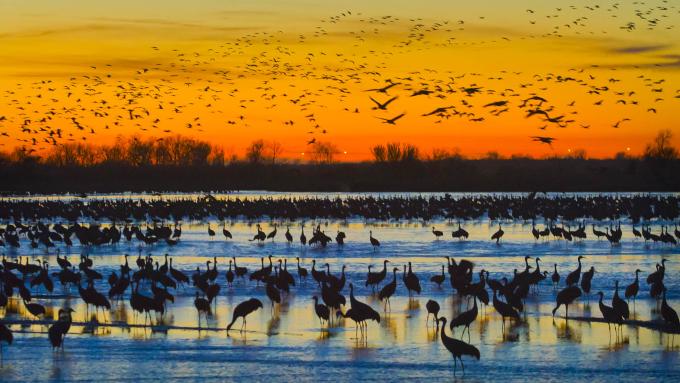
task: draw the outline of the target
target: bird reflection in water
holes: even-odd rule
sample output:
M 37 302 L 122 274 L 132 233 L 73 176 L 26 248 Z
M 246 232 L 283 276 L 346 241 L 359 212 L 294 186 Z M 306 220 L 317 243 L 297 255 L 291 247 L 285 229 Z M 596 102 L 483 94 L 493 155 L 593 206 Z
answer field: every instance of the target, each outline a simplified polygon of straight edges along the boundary
M 553 320 L 553 326 L 557 329 L 557 338 L 571 341 L 577 343 L 581 343 L 582 339 L 582 336 L 580 332 L 574 330 L 574 328 L 571 324 L 568 319 L 559 321 Z

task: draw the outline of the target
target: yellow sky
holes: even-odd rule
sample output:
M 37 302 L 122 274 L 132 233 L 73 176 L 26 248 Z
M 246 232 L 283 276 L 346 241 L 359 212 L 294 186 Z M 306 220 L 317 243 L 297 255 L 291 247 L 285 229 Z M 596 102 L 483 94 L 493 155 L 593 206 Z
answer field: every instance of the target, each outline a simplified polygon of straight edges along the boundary
M 413 142 L 427 153 L 434 148 L 457 149 L 467 156 L 479 156 L 490 151 L 538 156 L 567 154 L 567 150 L 584 149 L 593 157 L 606 157 L 629 148 L 636 155 L 659 129 L 672 129 L 680 141 L 677 121 L 680 116 L 680 57 L 676 27 L 680 14 L 673 2 L 649 1 L 642 5 L 631 1 L 608 2 L 588 1 L 553 2 L 527 1 L 517 4 L 488 0 L 462 6 L 451 1 L 314 2 L 310 1 L 193 1 L 121 1 L 112 6 L 83 1 L 6 1 L 0 2 L 0 90 L 0 135 L 0 151 L 22 146 L 40 151 L 69 140 L 108 144 L 118 135 L 138 134 L 159 137 L 177 133 L 207 139 L 238 155 L 255 138 L 282 142 L 286 157 L 300 159 L 310 140 L 334 142 L 346 160 L 367 160 L 372 145 L 389 141 Z M 372 110 L 371 97 L 381 102 L 399 96 L 384 110 Z M 531 136 L 555 137 L 552 147 L 531 141 Z M 366 90 L 384 86 L 390 82 L 400 83 L 384 94 Z M 390 118 L 406 113 L 395 125 L 385 124 L 378 118 Z M 454 107 L 441 114 L 422 116 L 439 107 Z M 545 111 L 552 122 L 543 114 L 525 117 L 529 109 Z M 428 90 L 430 94 L 411 96 L 417 90 Z M 537 95 L 546 101 L 522 101 Z M 505 100 L 506 105 L 484 107 Z

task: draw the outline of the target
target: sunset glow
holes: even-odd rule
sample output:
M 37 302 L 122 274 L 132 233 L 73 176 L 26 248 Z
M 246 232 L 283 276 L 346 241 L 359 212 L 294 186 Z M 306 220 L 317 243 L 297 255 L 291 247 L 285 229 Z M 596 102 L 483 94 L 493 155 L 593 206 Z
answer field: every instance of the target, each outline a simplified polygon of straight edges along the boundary
M 451 1 L 297 2 L 203 1 L 188 7 L 180 1 L 122 1 L 106 6 L 84 1 L 4 1 L 0 7 L 0 38 L 3 48 L 0 64 L 0 135 L 0 151 L 21 147 L 40 152 L 68 141 L 109 144 L 120 134 L 160 137 L 177 134 L 200 138 L 223 147 L 227 153 L 242 156 L 248 144 L 258 138 L 282 143 L 284 158 L 303 160 L 311 140 L 334 143 L 340 154 L 336 160 L 355 161 L 370 159 L 372 145 L 395 141 L 417 144 L 426 155 L 434 149 L 456 150 L 469 157 L 480 157 L 493 150 L 503 155 L 564 156 L 583 149 L 589 157 L 610 157 L 621 151 L 637 155 L 661 128 L 677 132 L 680 106 L 680 60 L 676 27 L 680 14 L 673 2 L 655 1 L 644 4 L 576 1 L 560 6 L 538 0 L 515 4 L 499 1 L 481 1 L 466 5 Z M 548 136 L 556 139 L 550 146 L 532 141 L 531 136 Z M 385 110 L 374 110 L 372 98 L 381 103 L 398 96 Z M 548 112 L 551 122 L 542 115 L 526 116 L 534 107 Z M 390 81 L 398 84 L 384 93 L 366 90 L 390 85 Z M 380 121 L 405 113 L 394 125 Z M 423 116 L 443 106 L 447 111 Z M 534 95 L 545 99 L 526 101 Z M 411 95 L 425 89 L 427 94 Z

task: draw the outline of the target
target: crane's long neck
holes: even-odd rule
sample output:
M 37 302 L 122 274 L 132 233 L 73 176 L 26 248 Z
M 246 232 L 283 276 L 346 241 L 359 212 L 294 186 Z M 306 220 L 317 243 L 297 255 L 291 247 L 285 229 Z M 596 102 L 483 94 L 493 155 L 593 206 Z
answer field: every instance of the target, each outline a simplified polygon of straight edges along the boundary
M 441 338 L 443 342 L 447 337 L 445 333 L 446 322 L 447 322 L 445 318 L 440 318 L 440 319 L 443 323 L 441 327 Z

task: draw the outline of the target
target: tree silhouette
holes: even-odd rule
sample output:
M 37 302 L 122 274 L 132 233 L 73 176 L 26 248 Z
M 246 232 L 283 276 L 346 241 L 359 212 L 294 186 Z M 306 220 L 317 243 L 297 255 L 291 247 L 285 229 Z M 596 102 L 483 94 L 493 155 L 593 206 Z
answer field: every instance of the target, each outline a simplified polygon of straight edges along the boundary
M 670 129 L 660 130 L 654 140 L 645 147 L 644 157 L 648 159 L 667 160 L 673 160 L 679 158 L 678 150 L 672 146 L 671 141 L 673 134 Z

